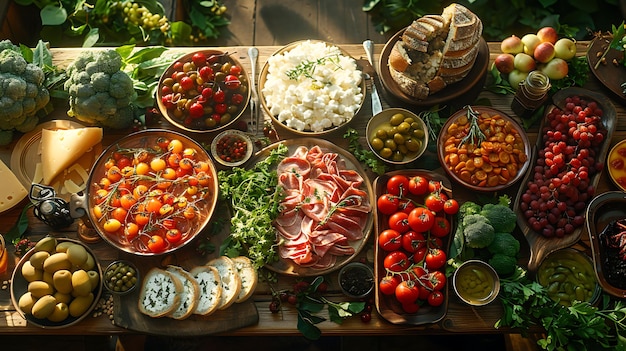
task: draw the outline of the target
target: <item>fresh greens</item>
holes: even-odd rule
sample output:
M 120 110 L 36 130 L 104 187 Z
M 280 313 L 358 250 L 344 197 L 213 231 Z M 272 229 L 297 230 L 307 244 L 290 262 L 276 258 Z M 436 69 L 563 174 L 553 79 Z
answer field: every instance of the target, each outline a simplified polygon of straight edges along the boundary
M 386 170 L 386 165 L 375 155 L 373 151 L 364 149 L 359 141 L 358 131 L 352 128 L 348 128 L 343 138 L 347 138 L 349 142 L 348 150 L 353 154 L 358 161 L 363 163 L 369 167 L 370 167 L 373 172 L 379 175 L 385 174 Z
M 276 238 L 275 230 L 272 224 L 279 213 L 279 204 L 283 194 L 281 188 L 277 186 L 278 182 L 278 176 L 275 167 L 287 154 L 288 148 L 283 144 L 279 144 L 276 148 L 272 149 L 267 158 L 258 162 L 250 169 L 235 167 L 230 170 L 220 171 L 218 175 L 220 191 L 219 197 L 223 200 L 228 200 L 233 211 L 231 222 L 231 233 L 221 246 L 220 253 L 231 257 L 246 254 L 252 261 L 257 270 L 267 264 L 277 261 Z
M 422 111 L 417 115 L 425 122 L 429 135 L 429 139 L 436 141 L 440 132 L 442 128 L 445 123 L 445 119 L 440 116 L 441 107 L 440 109 L 438 104 L 427 110 Z

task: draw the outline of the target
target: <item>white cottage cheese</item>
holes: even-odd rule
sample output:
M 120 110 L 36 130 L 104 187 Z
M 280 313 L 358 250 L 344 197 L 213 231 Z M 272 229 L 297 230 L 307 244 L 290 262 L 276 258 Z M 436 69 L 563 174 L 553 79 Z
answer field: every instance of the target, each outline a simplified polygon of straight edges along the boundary
M 273 116 L 290 128 L 300 131 L 308 131 L 319 132 L 334 126 L 338 126 L 350 120 L 355 114 L 359 108 L 363 99 L 361 88 L 362 73 L 357 68 L 356 62 L 353 58 L 343 55 L 337 47 L 328 45 L 323 42 L 304 41 L 289 51 L 271 56 L 268 60 L 268 71 L 262 91 L 267 106 Z

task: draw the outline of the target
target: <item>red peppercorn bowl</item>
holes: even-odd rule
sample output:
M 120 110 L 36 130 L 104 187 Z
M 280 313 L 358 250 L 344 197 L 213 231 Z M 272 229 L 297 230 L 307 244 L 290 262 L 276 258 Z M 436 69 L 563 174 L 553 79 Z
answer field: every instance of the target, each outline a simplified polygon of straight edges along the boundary
M 209 49 L 187 53 L 173 62 L 160 77 L 156 94 L 156 100 L 159 111 L 169 123 L 183 131 L 197 133 L 207 133 L 221 131 L 234 124 L 244 114 L 250 99 L 250 92 L 247 73 L 239 61 L 231 53 Z
M 251 138 L 245 133 L 238 130 L 230 129 L 222 132 L 213 139 L 210 150 L 213 157 L 218 163 L 224 166 L 231 167 L 240 166 L 249 160 L 253 153 L 254 145 Z M 239 143 L 239 151 L 234 154 L 234 149 L 233 142 Z

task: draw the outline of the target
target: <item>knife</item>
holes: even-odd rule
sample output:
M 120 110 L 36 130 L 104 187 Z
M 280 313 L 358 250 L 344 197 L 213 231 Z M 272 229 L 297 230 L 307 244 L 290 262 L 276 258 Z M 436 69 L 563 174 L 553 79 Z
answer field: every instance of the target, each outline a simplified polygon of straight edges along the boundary
M 248 49 L 248 53 L 251 63 L 251 77 L 250 82 L 251 96 L 250 100 L 251 116 L 251 123 L 252 129 L 255 134 L 260 130 L 258 125 L 260 120 L 259 115 L 259 106 L 258 95 L 255 82 L 256 78 L 256 67 L 258 56 L 258 49 L 255 47 L 251 47 Z
M 370 77 L 371 83 L 371 89 L 372 111 L 373 115 L 380 113 L 382 109 L 381 101 L 376 88 L 374 77 Z M 372 40 L 366 40 L 362 43 L 367 56 L 367 58 L 375 74 L 376 74 L 376 69 L 374 63 L 374 57 L 373 53 L 374 49 L 374 44 Z

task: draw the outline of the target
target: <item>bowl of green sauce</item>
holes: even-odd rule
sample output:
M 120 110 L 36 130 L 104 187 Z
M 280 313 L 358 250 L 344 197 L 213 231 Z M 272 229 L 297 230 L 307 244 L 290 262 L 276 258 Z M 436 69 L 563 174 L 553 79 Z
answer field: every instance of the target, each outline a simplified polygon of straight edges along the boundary
M 486 305 L 493 301 L 498 295 L 500 288 L 500 280 L 495 270 L 486 262 L 479 260 L 468 260 L 458 267 L 453 276 L 453 284 L 454 290 L 458 297 L 464 302 L 473 306 L 481 306 Z

